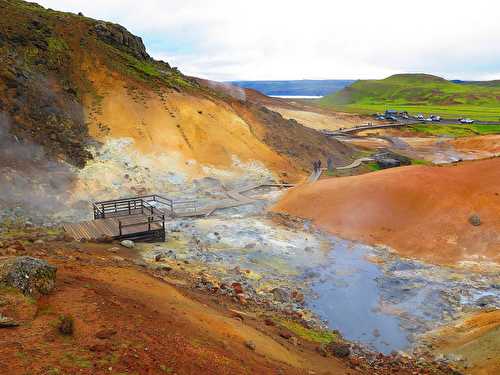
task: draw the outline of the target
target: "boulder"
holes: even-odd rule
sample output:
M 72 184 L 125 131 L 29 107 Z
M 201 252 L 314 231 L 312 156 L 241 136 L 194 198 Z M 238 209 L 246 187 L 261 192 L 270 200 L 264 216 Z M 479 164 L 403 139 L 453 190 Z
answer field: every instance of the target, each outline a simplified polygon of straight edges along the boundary
M 36 296 L 40 294 L 49 294 L 54 288 L 57 268 L 49 264 L 43 260 L 31 257 L 24 256 L 20 257 L 8 258 L 0 261 L 0 283 L 2 283 L 20 290 L 23 294 Z
M 391 158 L 381 158 L 377 160 L 377 163 L 378 165 L 381 169 L 385 169 L 397 167 L 401 166 L 401 162 L 398 160 Z
M 120 242 L 121 245 L 127 248 L 133 248 L 135 247 L 135 243 L 133 241 L 129 240 L 124 240 Z
M 14 320 L 10 318 L 0 315 L 0 328 L 11 328 L 19 326 L 20 324 Z
M 469 223 L 474 226 L 480 226 L 481 224 L 481 220 L 479 216 L 480 215 L 474 214 L 469 217 Z
M 289 295 L 287 291 L 281 288 L 275 288 L 270 292 L 272 293 L 275 300 L 281 302 L 287 302 L 289 299 Z

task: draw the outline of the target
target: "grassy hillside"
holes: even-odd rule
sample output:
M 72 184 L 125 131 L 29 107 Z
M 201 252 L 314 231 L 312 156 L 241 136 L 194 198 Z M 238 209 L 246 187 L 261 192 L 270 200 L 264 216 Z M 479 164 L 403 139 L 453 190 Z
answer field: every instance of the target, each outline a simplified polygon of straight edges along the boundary
M 500 121 L 500 83 L 496 81 L 486 82 L 454 83 L 439 77 L 423 74 L 402 74 L 392 76 L 382 80 L 360 80 L 340 91 L 322 98 L 320 105 L 350 112 L 371 113 L 384 111 L 388 109 L 406 110 L 411 113 L 439 114 L 447 118 L 456 118 L 464 116 L 479 120 Z

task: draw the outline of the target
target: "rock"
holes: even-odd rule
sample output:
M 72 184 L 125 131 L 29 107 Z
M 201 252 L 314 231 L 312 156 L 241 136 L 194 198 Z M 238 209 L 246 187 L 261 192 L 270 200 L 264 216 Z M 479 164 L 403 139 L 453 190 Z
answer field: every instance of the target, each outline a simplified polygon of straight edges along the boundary
M 73 335 L 74 331 L 74 321 L 72 317 L 68 315 L 61 317 L 58 325 L 58 329 L 61 334 L 66 335 Z
M 377 163 L 378 165 L 381 169 L 385 169 L 397 167 L 401 166 L 401 162 L 398 160 L 391 158 L 381 158 L 377 160 Z
M 109 252 L 116 253 L 120 250 L 118 247 L 112 247 L 108 249 Z
M 241 284 L 237 282 L 233 282 L 231 286 L 234 291 L 236 295 L 241 294 L 245 293 L 244 292 L 243 288 Z
M 244 341 L 246 342 L 244 343 L 247 348 L 253 351 L 257 350 L 256 349 L 256 346 L 254 342 L 249 340 L 248 341 Z
M 120 246 L 121 245 L 127 248 L 131 248 L 130 249 L 135 247 L 135 243 L 133 241 L 129 240 L 124 240 L 120 242 Z
M 475 214 L 472 215 L 468 218 L 470 224 L 474 226 L 480 226 L 482 223 L 480 218 L 479 215 Z
M 496 304 L 497 300 L 497 298 L 496 297 L 492 295 L 487 295 L 489 296 L 484 296 L 479 298 L 476 302 L 476 306 L 477 305 L 481 307 L 488 307 L 486 306 L 491 305 L 493 306 Z
M 132 34 L 122 26 L 106 22 L 99 22 L 94 26 L 92 31 L 97 35 L 97 37 L 105 42 L 125 51 L 131 53 L 140 60 L 151 60 L 150 56 L 147 54 L 146 49 L 141 38 Z
M 111 350 L 111 346 L 107 343 L 96 343 L 89 346 L 88 349 L 93 352 L 106 352 L 110 350 Z
M 328 344 L 327 343 L 326 348 L 327 352 L 335 356 L 335 357 L 344 358 L 349 356 L 350 354 L 350 348 L 349 344 L 332 342 Z
M 164 259 L 164 255 L 162 254 L 157 254 L 154 258 L 155 261 L 158 262 L 162 261 Z
M 96 239 L 97 244 L 98 243 L 112 243 L 114 241 L 113 237 L 105 235 L 103 235 Z
M 113 336 L 117 333 L 116 330 L 112 329 L 105 329 L 98 331 L 95 335 L 95 337 L 102 340 L 111 338 Z
M 289 339 L 292 337 L 292 334 L 288 333 L 290 332 L 281 331 L 280 333 L 279 331 L 279 336 L 288 340 Z
M 298 291 L 293 291 L 292 294 L 292 299 L 296 302 L 301 304 L 304 303 L 305 299 L 304 294 Z
M 268 318 L 267 317 L 264 321 L 264 323 L 268 326 L 275 326 L 276 324 L 272 319 Z
M 11 328 L 19 326 L 20 324 L 14 320 L 10 318 L 6 317 L 0 315 L 0 328 Z
M 30 295 L 49 294 L 54 288 L 57 268 L 47 263 L 46 261 L 26 256 L 22 257 L 9 258 L 4 260 L 0 260 L 0 283 L 4 283 L 18 289 L 24 294 Z
M 290 299 L 289 298 L 288 292 L 281 288 L 274 288 L 271 292 L 273 295 L 274 299 L 280 302 L 286 302 Z
M 39 240 L 35 240 L 33 243 L 36 245 L 44 245 L 45 243 L 45 241 L 41 239 L 37 239 Z

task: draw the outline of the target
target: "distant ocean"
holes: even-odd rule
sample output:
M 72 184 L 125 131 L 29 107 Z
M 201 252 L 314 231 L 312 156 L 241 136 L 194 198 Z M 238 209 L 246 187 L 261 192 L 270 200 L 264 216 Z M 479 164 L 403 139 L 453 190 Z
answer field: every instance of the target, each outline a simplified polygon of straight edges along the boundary
M 228 82 L 243 88 L 254 89 L 268 96 L 284 98 L 293 98 L 298 99 L 302 98 L 307 99 L 316 98 L 320 98 L 326 95 L 336 92 L 353 83 L 354 80 L 288 80 L 283 81 L 234 81 Z

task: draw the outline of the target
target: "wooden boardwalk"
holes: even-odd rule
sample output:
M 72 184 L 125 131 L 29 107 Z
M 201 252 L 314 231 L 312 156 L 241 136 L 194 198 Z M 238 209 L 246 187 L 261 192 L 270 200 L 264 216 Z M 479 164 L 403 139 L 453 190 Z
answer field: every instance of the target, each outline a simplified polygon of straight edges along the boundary
M 176 201 L 157 195 L 134 197 L 93 203 L 94 220 L 77 223 L 69 223 L 63 224 L 63 229 L 76 240 L 82 240 L 93 241 L 106 238 L 119 239 L 130 239 L 152 241 L 165 240 L 165 220 L 169 217 L 177 217 L 184 218 L 209 216 L 217 210 L 255 203 L 258 199 L 247 197 L 243 193 L 263 187 L 277 187 L 286 188 L 294 186 L 290 184 L 279 184 L 267 183 L 246 186 L 242 188 L 226 191 L 229 200 L 214 201 L 202 207 L 199 202 L 195 200 Z

